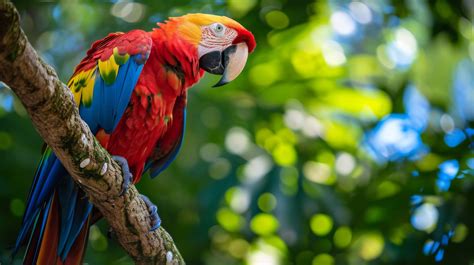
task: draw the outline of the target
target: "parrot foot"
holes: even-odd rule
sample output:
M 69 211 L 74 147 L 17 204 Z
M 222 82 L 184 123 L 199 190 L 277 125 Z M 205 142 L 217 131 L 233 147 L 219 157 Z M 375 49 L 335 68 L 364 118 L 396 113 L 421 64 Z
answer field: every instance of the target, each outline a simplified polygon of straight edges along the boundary
M 124 157 L 120 156 L 112 156 L 113 159 L 121 166 L 124 179 L 124 180 L 122 184 L 122 192 L 121 190 L 120 196 L 124 195 L 128 189 L 131 182 L 132 182 L 133 176 L 129 168 L 128 162 Z
M 147 196 L 140 194 L 140 196 L 143 200 L 147 206 L 150 214 L 150 223 L 151 227 L 149 231 L 154 231 L 159 228 L 161 224 L 161 220 L 158 214 L 157 210 L 157 206 L 153 204 L 149 198 Z

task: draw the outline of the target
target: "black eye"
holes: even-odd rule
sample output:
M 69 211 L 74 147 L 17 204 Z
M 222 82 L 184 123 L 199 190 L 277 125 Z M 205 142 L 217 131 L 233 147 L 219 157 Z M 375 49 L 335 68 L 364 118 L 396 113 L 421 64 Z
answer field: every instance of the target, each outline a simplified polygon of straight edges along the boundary
M 217 33 L 222 33 L 224 30 L 224 26 L 222 24 L 218 23 L 217 22 L 214 26 L 214 31 Z

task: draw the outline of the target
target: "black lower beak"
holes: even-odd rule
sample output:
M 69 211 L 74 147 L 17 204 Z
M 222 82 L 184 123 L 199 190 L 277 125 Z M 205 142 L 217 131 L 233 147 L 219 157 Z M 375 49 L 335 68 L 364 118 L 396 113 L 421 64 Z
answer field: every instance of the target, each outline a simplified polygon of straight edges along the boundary
M 222 52 L 218 51 L 215 51 L 205 54 L 200 58 L 199 63 L 200 67 L 206 71 L 212 74 L 215 74 L 220 75 L 224 74 L 225 69 L 229 62 L 229 55 L 235 52 L 236 48 L 236 45 L 231 45 L 223 51 Z
M 221 52 L 217 51 L 210 52 L 201 56 L 199 61 L 200 67 L 208 72 L 213 74 L 217 74 L 222 76 L 220 80 L 212 87 L 216 87 L 224 85 L 235 79 L 242 71 L 244 67 L 248 57 L 248 47 L 245 42 L 241 42 L 230 46 Z

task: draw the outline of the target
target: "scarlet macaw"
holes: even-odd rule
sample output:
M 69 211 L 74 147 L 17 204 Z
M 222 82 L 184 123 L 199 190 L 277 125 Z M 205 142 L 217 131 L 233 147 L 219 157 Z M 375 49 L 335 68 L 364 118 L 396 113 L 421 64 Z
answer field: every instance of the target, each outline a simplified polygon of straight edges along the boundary
M 124 192 L 130 182 L 137 183 L 143 172 L 148 171 L 153 178 L 167 168 L 175 158 L 182 142 L 185 126 L 187 89 L 199 81 L 205 71 L 223 76 L 215 86 L 221 86 L 235 79 L 244 68 L 248 54 L 254 50 L 256 44 L 252 33 L 237 22 L 227 17 L 202 14 L 189 14 L 181 17 L 171 18 L 150 32 L 135 30 L 125 33 L 113 33 L 93 43 L 86 56 L 78 65 L 68 83 L 82 118 L 88 125 L 102 146 L 106 148 L 122 166 L 125 178 L 123 186 Z M 84 254 L 88 231 L 91 221 L 92 205 L 74 182 L 50 148 L 47 148 L 38 167 L 30 193 L 14 253 L 23 245 L 27 245 L 24 264 L 80 264 Z M 157 214 L 157 209 L 147 198 L 143 197 L 151 212 L 152 230 L 158 228 L 161 222 Z

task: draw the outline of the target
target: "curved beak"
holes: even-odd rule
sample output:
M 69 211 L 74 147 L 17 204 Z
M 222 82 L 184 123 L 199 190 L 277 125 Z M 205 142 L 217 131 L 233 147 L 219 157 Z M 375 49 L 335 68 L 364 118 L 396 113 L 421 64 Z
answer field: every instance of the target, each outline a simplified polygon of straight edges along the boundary
M 199 63 L 201 68 L 212 74 L 218 74 L 222 75 L 222 76 L 218 83 L 212 87 L 218 87 L 226 84 L 230 82 L 236 78 L 242 71 L 246 63 L 248 56 L 248 47 L 245 42 L 241 42 L 230 46 L 223 51 L 222 52 L 216 51 L 211 52 L 206 54 L 201 57 Z

